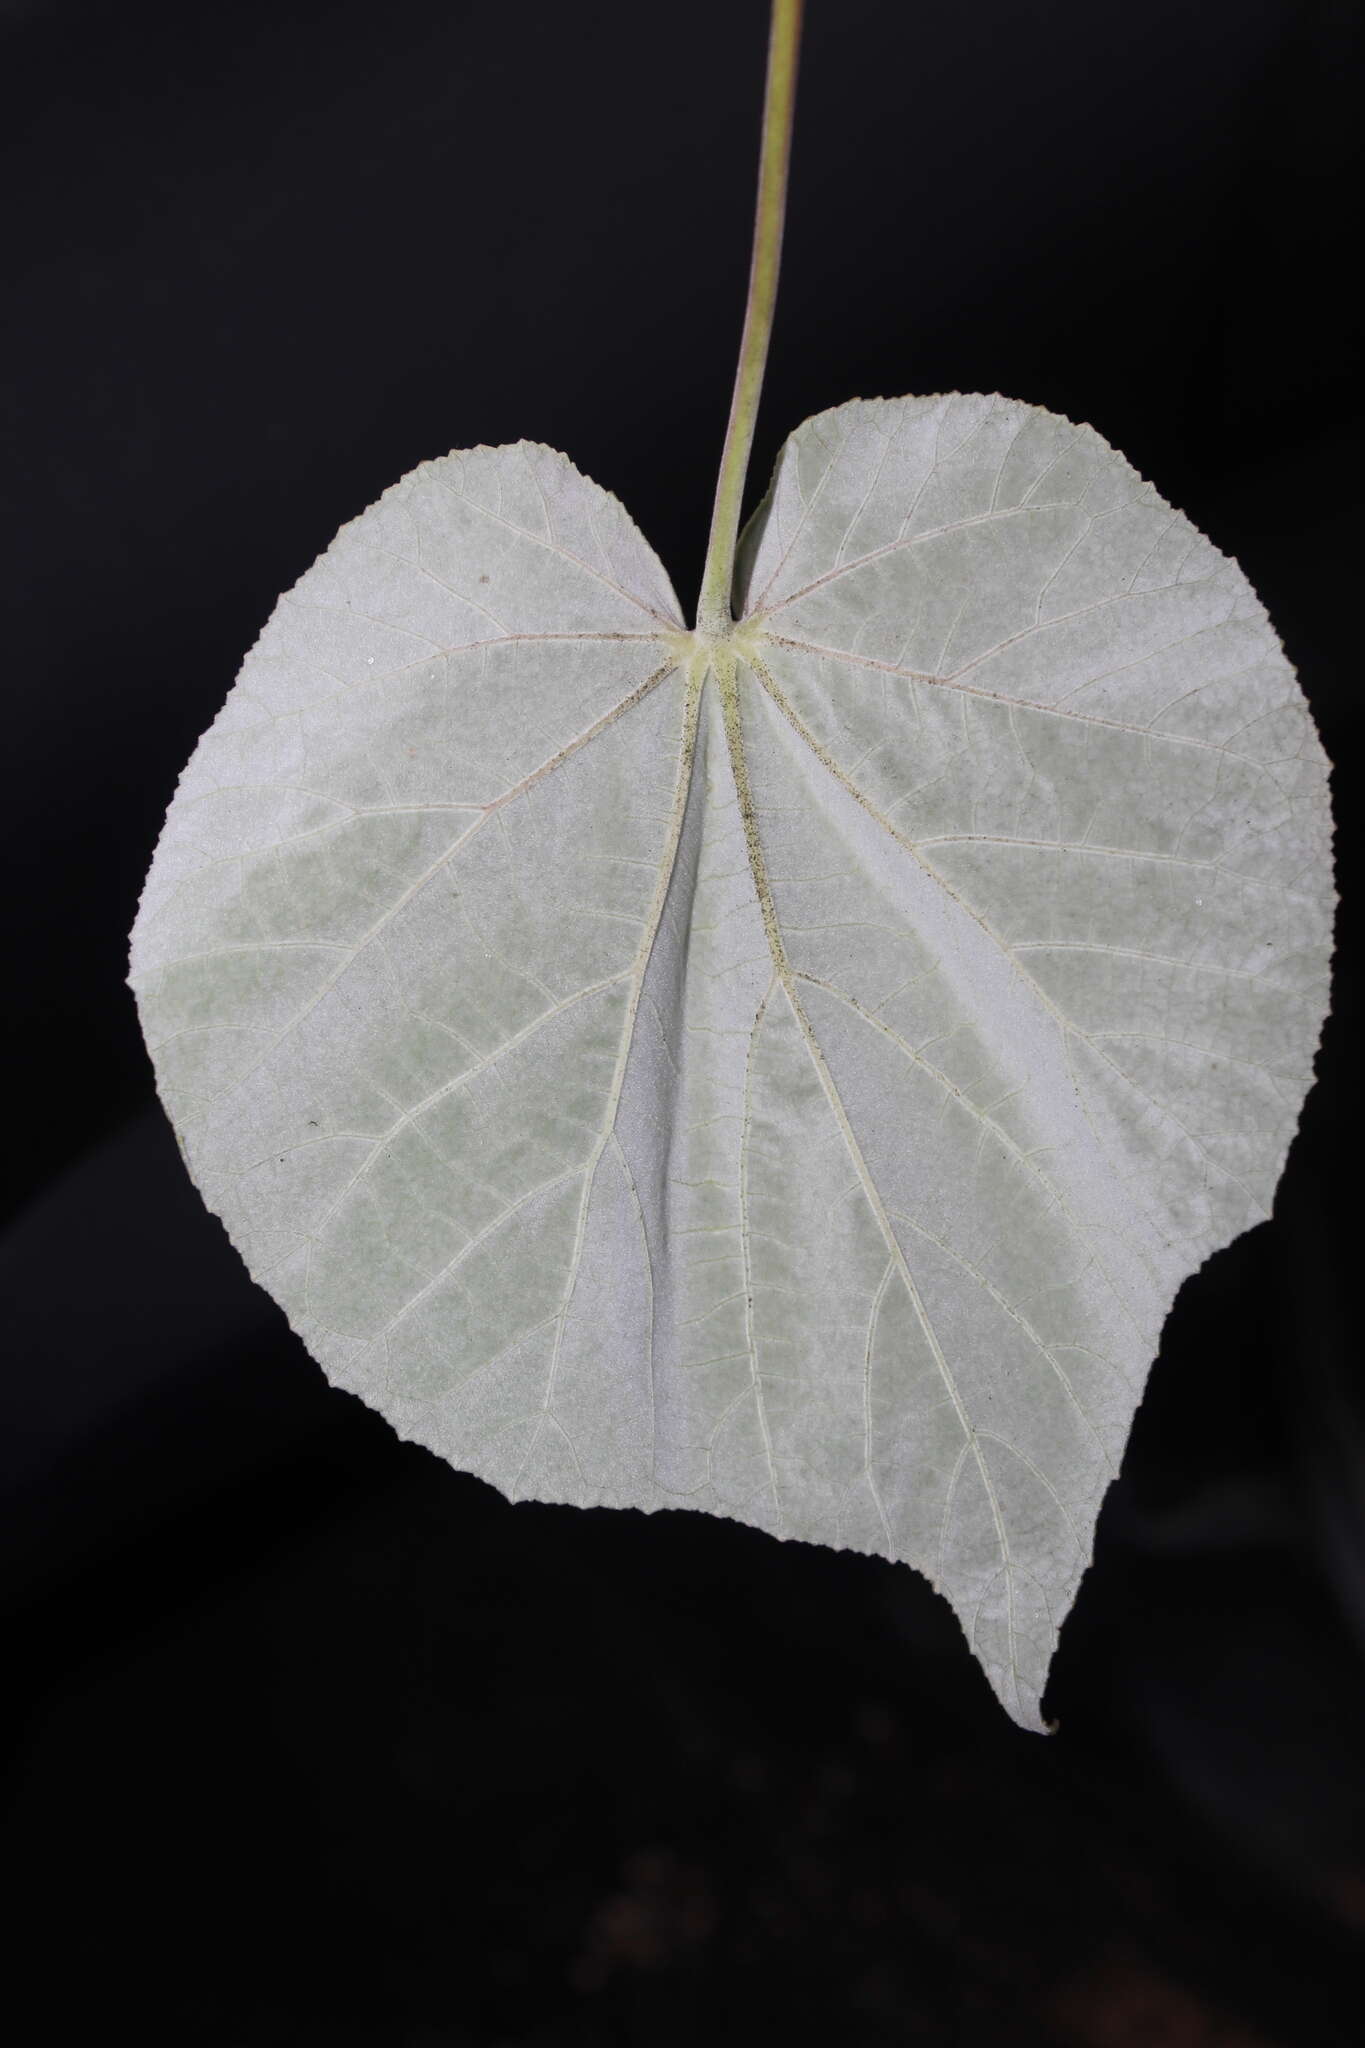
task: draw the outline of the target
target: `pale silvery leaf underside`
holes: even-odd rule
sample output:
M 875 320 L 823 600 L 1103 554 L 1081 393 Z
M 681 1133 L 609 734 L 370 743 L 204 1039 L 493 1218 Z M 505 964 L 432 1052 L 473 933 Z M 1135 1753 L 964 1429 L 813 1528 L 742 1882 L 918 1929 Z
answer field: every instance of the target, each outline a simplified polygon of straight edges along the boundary
M 997 397 L 857 402 L 810 420 L 790 439 L 742 550 L 741 626 L 714 646 L 687 632 L 662 567 L 619 505 L 553 452 L 527 443 L 424 463 L 345 530 L 279 606 L 178 787 L 133 937 L 133 979 L 162 1094 L 199 1189 L 331 1379 L 377 1407 L 399 1431 L 517 1498 L 709 1510 L 774 1532 L 907 1560 L 945 1593 L 1007 1709 L 1029 1727 L 1175 1289 L 1211 1252 L 1267 1213 L 1310 1075 L 1326 990 L 1332 895 L 1325 762 L 1293 674 L 1247 581 L 1090 429 Z

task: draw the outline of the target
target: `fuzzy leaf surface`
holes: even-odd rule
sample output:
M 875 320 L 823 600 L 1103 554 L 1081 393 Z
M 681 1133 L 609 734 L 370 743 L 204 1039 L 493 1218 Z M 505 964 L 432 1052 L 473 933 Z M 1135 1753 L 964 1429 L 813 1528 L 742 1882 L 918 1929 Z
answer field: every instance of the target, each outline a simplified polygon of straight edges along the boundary
M 1175 1290 L 1213 1250 L 1267 1215 L 1306 1088 L 1325 1005 L 1332 902 L 1325 761 L 1293 673 L 1247 580 L 1091 430 L 1006 399 L 957 396 L 853 403 L 809 421 L 789 440 L 741 550 L 740 628 L 719 650 L 686 633 L 665 572 L 619 505 L 553 452 L 526 443 L 424 463 L 344 531 L 279 606 L 179 784 L 133 932 L 133 980 L 162 1095 L 203 1196 L 327 1373 L 417 1440 L 518 1499 L 706 1509 L 774 1532 L 909 1561 L 946 1594 L 1007 1710 L 1035 1729 L 1048 1667 Z

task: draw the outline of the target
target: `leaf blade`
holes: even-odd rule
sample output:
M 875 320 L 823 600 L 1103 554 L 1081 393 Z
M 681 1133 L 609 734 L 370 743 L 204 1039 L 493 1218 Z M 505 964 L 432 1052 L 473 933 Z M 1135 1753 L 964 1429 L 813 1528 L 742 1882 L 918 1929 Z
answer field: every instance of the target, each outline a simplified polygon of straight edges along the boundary
M 327 1371 L 411 1436 L 516 1497 L 706 1511 L 915 1563 L 947 1596 L 1008 1712 L 1035 1729 L 1049 1662 L 1174 1289 L 1210 1250 L 1267 1211 L 1306 1085 L 1323 1008 L 1331 902 L 1324 764 L 1292 674 L 1246 581 L 1090 430 L 1003 400 L 954 397 L 845 406 L 797 430 L 740 551 L 752 608 L 729 645 L 683 634 L 665 575 L 619 506 L 550 452 L 519 445 L 426 464 L 344 532 L 280 607 L 177 792 L 134 932 L 134 980 L 162 1091 L 204 1195 Z

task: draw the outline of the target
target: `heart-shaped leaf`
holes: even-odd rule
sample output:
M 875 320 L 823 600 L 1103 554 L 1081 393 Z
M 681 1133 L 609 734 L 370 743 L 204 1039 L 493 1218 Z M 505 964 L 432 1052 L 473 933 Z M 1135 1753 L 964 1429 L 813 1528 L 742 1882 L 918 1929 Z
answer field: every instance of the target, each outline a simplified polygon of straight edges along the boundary
M 1293 674 L 1246 579 L 1091 430 L 998 397 L 857 402 L 811 420 L 790 439 L 742 550 L 743 620 L 729 632 L 687 633 L 662 568 L 618 504 L 550 451 L 525 444 L 423 464 L 346 530 L 280 605 L 176 793 L 134 932 L 133 978 L 163 1097 L 204 1197 L 326 1371 L 412 1437 L 518 1498 L 706 1511 L 914 1563 L 949 1597 L 1004 1704 L 1029 1727 L 1173 1293 L 1211 1251 L 1266 1214 L 1306 1087 L 1324 1007 L 1331 904 L 1325 764 Z

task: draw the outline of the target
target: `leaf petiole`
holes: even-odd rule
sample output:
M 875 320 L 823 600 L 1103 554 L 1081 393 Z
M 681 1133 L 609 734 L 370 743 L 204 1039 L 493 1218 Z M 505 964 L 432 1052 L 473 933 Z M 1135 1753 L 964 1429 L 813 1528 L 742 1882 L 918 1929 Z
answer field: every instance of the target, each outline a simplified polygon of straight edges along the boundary
M 741 505 L 772 328 L 783 233 L 803 0 L 773 0 L 760 148 L 760 166 L 751 265 L 743 331 L 697 609 L 697 632 L 708 637 L 726 637 L 732 624 L 732 590 Z

